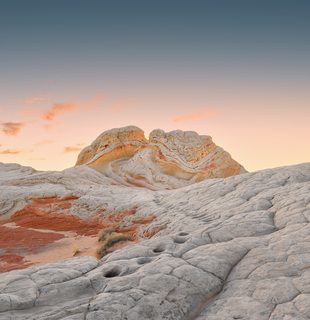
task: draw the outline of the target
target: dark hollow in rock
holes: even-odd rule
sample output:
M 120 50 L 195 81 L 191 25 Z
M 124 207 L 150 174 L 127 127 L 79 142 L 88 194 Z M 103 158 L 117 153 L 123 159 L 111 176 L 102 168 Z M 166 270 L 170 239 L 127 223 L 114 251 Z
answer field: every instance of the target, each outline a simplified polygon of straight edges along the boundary
M 189 234 L 185 232 L 181 232 L 177 235 L 181 236 L 185 236 L 189 235 Z
M 113 268 L 107 271 L 104 275 L 104 277 L 109 278 L 111 278 L 119 275 L 121 272 L 120 268 L 116 267 L 113 267 Z
M 187 238 L 183 237 L 176 237 L 172 240 L 174 240 L 174 243 L 179 244 L 181 244 L 187 241 Z
M 138 259 L 137 262 L 138 264 L 142 265 L 148 263 L 152 261 L 152 259 L 148 257 L 142 257 Z
M 153 250 L 154 253 L 160 253 L 164 251 L 165 250 L 165 246 L 164 245 L 160 245 L 155 248 Z

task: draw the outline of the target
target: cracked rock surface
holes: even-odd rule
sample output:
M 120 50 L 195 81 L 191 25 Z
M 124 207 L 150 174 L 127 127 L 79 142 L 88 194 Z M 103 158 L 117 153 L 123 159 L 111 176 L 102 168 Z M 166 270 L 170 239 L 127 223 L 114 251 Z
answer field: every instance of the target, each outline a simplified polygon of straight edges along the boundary
M 310 163 L 293 166 L 266 170 L 219 179 L 212 179 L 174 190 L 153 191 L 141 188 L 111 185 L 105 176 L 85 165 L 60 172 L 39 173 L 16 165 L 0 165 L 0 214 L 6 217 L 18 210 L 32 197 L 55 196 L 74 196 L 78 198 L 72 208 L 72 214 L 87 220 L 100 205 L 112 211 L 135 207 L 139 216 L 144 217 L 153 214 L 156 218 L 144 228 L 164 227 L 150 239 L 131 244 L 105 256 L 99 261 L 93 257 L 79 257 L 35 267 L 0 274 L 0 320 L 36 319 L 95 320 L 177 319 L 218 320 L 244 319 L 259 320 L 293 320 L 310 319 Z

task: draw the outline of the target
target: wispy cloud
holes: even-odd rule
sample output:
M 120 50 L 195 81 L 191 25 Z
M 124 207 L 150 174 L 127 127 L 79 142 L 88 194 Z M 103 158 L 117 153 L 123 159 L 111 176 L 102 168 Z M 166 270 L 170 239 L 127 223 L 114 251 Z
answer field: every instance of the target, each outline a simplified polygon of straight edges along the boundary
M 21 151 L 19 150 L 6 149 L 4 150 L 0 150 L 0 154 L 3 155 L 13 155 L 21 153 Z
M 78 145 L 70 146 L 66 146 L 63 151 L 65 153 L 71 153 L 80 151 L 82 148 L 83 144 L 76 144 Z
M 174 119 L 173 117 L 173 121 L 178 123 L 185 122 L 197 121 L 206 119 L 214 115 L 215 111 L 211 109 L 207 111 L 199 111 L 185 114 L 177 116 Z
M 29 121 L 34 121 L 43 120 L 47 121 L 51 123 L 54 119 L 66 113 L 70 113 L 79 110 L 92 110 L 99 106 L 104 100 L 104 97 L 101 95 L 97 95 L 92 98 L 88 100 L 80 101 L 69 101 L 54 103 L 47 109 L 43 106 L 38 104 L 41 102 L 50 101 L 50 99 L 42 96 L 28 98 L 26 105 L 22 108 L 20 112 L 21 116 Z M 46 128 L 50 129 L 50 125 Z
M 29 106 L 32 106 L 37 104 L 41 104 L 40 103 L 48 101 L 48 97 L 44 96 L 33 96 L 25 98 L 23 102 L 25 102 L 23 103 Z
M 109 108 L 109 111 L 115 112 L 119 112 L 127 109 L 135 107 L 139 107 L 141 102 L 140 101 L 139 99 L 131 97 L 127 97 L 129 98 L 124 98 L 113 102 Z
M 45 112 L 43 113 L 42 118 L 45 120 L 51 121 L 52 120 L 59 115 L 65 113 L 71 112 L 79 108 L 80 105 L 77 103 L 69 102 L 65 102 L 67 103 L 57 103 L 55 104 L 49 109 Z
M 23 122 L 4 122 L 0 124 L 2 129 L 3 133 L 9 136 L 15 136 L 19 134 L 21 130 L 25 125 Z

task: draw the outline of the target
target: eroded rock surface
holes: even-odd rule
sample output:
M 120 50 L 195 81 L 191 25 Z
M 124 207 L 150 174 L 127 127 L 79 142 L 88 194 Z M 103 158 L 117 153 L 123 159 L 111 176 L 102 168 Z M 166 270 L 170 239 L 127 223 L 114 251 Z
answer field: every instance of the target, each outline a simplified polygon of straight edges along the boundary
M 45 197 L 74 198 L 67 214 L 86 220 L 100 217 L 105 219 L 114 213 L 135 208 L 135 213 L 121 220 L 123 227 L 130 227 L 135 220 L 152 218 L 135 230 L 140 240 L 109 254 L 99 261 L 93 257 L 78 257 L 53 263 L 0 274 L 0 320 L 37 319 L 93 320 L 178 319 L 219 320 L 244 319 L 255 320 L 310 319 L 310 163 L 293 166 L 267 170 L 224 178 L 206 180 L 180 189 L 156 191 L 131 186 L 111 185 L 112 179 L 85 165 L 59 172 L 36 172 L 13 165 L 0 165 L 0 172 L 5 172 L 0 179 L 0 212 L 3 220 L 12 219 L 15 213 L 34 203 L 33 199 Z M 149 240 L 145 235 L 152 236 Z M 17 174 L 8 174 L 13 171 Z
M 169 189 L 173 189 L 188 185 L 210 178 L 226 177 L 246 172 L 244 168 L 234 160 L 231 157 L 226 151 L 214 144 L 210 136 L 200 135 L 192 131 L 183 131 L 179 130 L 173 131 L 167 133 L 160 129 L 154 130 L 150 133 L 149 140 L 145 139 L 142 129 L 132 126 L 122 128 L 109 130 L 102 133 L 92 144 L 81 151 L 77 161 L 77 165 L 86 164 L 97 170 L 113 180 L 117 183 L 124 185 L 131 185 L 145 187 L 154 190 Z

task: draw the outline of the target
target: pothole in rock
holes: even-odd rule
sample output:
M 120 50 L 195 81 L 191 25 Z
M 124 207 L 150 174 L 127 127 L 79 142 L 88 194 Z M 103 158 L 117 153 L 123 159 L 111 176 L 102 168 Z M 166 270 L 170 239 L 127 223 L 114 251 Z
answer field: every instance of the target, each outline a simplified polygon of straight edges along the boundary
M 152 259 L 148 257 L 140 257 L 142 258 L 138 258 L 137 263 L 140 265 L 146 264 L 152 261 Z
M 179 244 L 185 243 L 188 239 L 186 237 L 176 236 L 178 237 L 174 237 L 174 240 L 173 238 L 174 243 Z
M 115 277 L 119 275 L 120 275 L 121 271 L 121 269 L 117 267 L 113 267 L 113 268 L 109 270 L 106 273 L 105 271 L 104 277 L 109 278 Z
M 181 232 L 177 235 L 183 237 L 184 236 L 188 236 L 189 234 L 185 232 Z
M 153 249 L 153 252 L 156 253 L 160 253 L 164 251 L 165 251 L 165 247 L 162 243 L 162 245 L 160 245 Z

